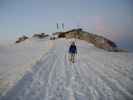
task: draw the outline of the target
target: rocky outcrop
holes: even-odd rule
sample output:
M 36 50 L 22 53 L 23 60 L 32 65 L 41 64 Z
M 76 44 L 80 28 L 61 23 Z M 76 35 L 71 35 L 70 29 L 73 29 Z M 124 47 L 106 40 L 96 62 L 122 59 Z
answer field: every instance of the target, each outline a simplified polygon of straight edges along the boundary
M 88 34 L 87 38 L 89 42 L 90 42 L 96 46 L 96 47 L 109 51 L 116 51 L 117 47 L 117 45 L 112 41 L 104 37 L 92 34 Z M 83 37 L 83 39 L 84 39 L 84 38 Z
M 18 40 L 14 43 L 19 43 L 26 40 L 27 38 L 28 40 L 28 37 L 24 35 L 23 36 L 18 38 Z
M 87 41 L 87 42 L 91 43 L 95 46 L 102 49 L 109 51 L 119 52 L 120 51 L 124 51 L 122 49 L 118 49 L 117 45 L 112 41 L 102 36 L 101 36 L 94 34 L 84 31 L 80 28 L 79 29 L 75 29 L 64 32 L 55 33 L 58 34 L 58 38 L 75 38 Z
M 40 39 L 42 39 L 49 36 L 48 34 L 42 33 L 40 34 L 35 34 L 32 36 Z

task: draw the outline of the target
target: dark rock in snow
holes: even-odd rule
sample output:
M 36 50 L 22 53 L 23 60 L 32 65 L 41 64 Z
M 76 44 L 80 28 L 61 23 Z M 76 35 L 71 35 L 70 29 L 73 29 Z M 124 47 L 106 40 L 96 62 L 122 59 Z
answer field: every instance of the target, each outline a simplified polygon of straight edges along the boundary
M 21 37 L 20 36 L 16 42 L 17 43 L 19 43 L 27 39 L 28 39 L 28 37 L 24 35 Z
M 40 34 L 34 34 L 33 37 L 38 37 L 36 38 L 42 39 L 49 36 L 48 34 L 42 33 Z

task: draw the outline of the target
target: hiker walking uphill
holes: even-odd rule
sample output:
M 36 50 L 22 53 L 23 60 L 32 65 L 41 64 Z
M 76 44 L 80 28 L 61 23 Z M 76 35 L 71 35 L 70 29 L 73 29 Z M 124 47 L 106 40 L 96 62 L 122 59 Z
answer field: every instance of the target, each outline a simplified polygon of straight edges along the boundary
M 74 63 L 75 61 L 75 56 L 77 53 L 77 48 L 74 41 L 73 43 L 72 41 L 72 43 L 69 48 L 70 60 L 70 62 Z

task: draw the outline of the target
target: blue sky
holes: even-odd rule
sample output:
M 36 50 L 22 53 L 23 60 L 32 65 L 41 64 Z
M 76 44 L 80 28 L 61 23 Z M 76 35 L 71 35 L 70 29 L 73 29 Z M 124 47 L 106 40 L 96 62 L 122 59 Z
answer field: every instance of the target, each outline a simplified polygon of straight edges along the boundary
M 133 51 L 133 44 L 132 46 L 133 40 L 133 9 L 132 4 L 133 6 L 133 0 L 0 0 L 0 41 L 14 39 L 19 36 L 24 35 L 22 34 L 30 35 L 34 33 L 38 33 L 42 32 L 51 33 L 57 31 L 56 28 L 56 23 L 64 23 L 65 25 L 65 30 L 67 30 L 73 28 L 80 27 L 90 32 L 98 34 L 103 35 L 103 34 L 116 42 L 122 47 L 128 48 Z

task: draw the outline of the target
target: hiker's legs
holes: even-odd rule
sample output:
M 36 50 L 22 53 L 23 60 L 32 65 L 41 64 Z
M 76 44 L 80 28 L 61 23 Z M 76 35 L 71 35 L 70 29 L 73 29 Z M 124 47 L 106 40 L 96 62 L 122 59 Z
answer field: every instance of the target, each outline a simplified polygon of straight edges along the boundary
M 75 61 L 75 54 L 74 53 L 70 53 L 70 54 L 69 58 L 70 62 L 74 63 Z
M 74 57 L 75 59 L 75 54 L 73 54 L 71 55 L 73 64 L 75 61 Z

